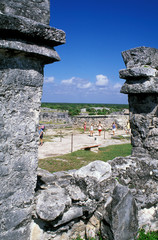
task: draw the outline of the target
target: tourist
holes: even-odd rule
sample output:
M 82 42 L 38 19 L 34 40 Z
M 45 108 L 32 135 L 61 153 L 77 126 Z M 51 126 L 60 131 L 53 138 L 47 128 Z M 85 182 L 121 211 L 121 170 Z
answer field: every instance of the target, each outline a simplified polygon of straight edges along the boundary
M 38 145 L 42 146 L 43 144 L 43 130 L 39 125 L 39 132 L 40 144 Z
M 113 122 L 112 127 L 112 131 L 114 136 L 116 131 L 116 126 L 115 122 Z
M 86 124 L 88 123 L 84 122 L 84 134 L 86 131 Z
M 126 134 L 130 134 L 130 123 L 128 119 L 126 127 Z
M 99 136 L 101 136 L 102 126 L 100 121 L 99 120 L 98 128 Z
M 93 136 L 94 128 L 92 123 L 91 122 L 90 131 L 90 136 L 92 137 Z

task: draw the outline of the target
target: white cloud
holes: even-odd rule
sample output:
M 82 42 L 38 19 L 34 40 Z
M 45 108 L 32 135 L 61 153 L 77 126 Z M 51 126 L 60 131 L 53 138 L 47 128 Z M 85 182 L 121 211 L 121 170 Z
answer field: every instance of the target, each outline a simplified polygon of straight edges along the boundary
M 93 83 L 89 82 L 84 84 L 82 83 L 77 84 L 77 87 L 82 89 L 86 89 L 91 87 L 93 85 L 91 84 Z
M 109 80 L 108 80 L 107 76 L 105 76 L 101 74 L 100 75 L 96 75 L 96 86 L 104 86 L 108 85 Z
M 114 89 L 118 89 L 122 87 L 123 86 L 119 83 L 116 83 L 113 87 Z
M 73 82 L 75 79 L 75 77 L 73 77 L 71 78 L 66 80 L 62 80 L 61 83 L 64 84 L 69 85 L 73 84 Z
M 54 77 L 47 77 L 44 79 L 45 83 L 53 83 L 54 81 Z

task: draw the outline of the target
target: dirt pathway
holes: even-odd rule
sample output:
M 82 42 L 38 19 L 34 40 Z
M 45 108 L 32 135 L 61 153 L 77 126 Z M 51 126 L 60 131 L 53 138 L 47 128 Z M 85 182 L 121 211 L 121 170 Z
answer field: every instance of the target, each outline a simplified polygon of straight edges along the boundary
M 61 155 L 69 153 L 73 151 L 75 151 L 87 146 L 91 146 L 95 145 L 100 144 L 100 147 L 104 147 L 110 145 L 121 144 L 130 142 L 130 140 L 122 139 L 113 139 L 112 137 L 112 133 L 110 132 L 105 132 L 105 136 L 103 131 L 100 137 L 98 134 L 98 131 L 95 131 L 93 137 L 90 137 L 89 132 L 83 133 L 79 133 L 79 131 L 63 130 L 62 129 L 62 133 L 63 137 L 61 138 L 59 130 L 48 129 L 45 133 L 45 137 L 50 139 L 44 143 L 42 146 L 39 146 L 38 154 L 38 158 L 41 159 L 49 157 Z M 116 136 L 121 135 L 125 136 L 125 132 L 122 130 L 117 130 Z

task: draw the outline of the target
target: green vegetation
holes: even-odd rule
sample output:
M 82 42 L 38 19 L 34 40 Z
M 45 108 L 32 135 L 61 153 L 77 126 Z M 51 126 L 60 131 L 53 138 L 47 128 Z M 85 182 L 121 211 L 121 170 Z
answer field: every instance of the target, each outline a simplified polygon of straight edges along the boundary
M 158 231 L 154 232 L 153 231 L 145 233 L 145 231 L 146 230 L 142 229 L 140 231 L 139 229 L 139 234 L 138 238 L 135 239 L 138 240 L 158 240 Z M 75 240 L 84 240 L 80 237 L 75 238 L 77 239 L 72 239 Z M 88 240 L 96 240 L 93 238 L 87 238 L 89 239 L 85 238 Z M 99 236 L 99 240 L 103 240 L 101 236 Z
M 158 240 L 158 231 L 154 232 L 153 231 L 145 233 L 145 231 L 146 230 L 142 229 L 139 231 L 139 235 L 137 239 L 138 240 Z
M 82 108 L 85 108 L 89 115 L 106 115 L 110 113 L 115 112 L 121 111 L 124 109 L 128 109 L 128 104 L 95 104 L 77 103 L 43 103 L 42 102 L 41 107 L 44 107 L 52 109 L 64 110 L 68 110 L 69 114 L 70 115 L 72 116 L 80 114 Z M 96 109 L 94 108 L 98 108 L 99 107 L 104 109 Z
M 119 145 L 112 145 L 104 148 L 100 148 L 98 152 L 99 153 L 91 152 L 93 151 L 80 150 L 67 154 L 56 157 L 52 157 L 43 159 L 39 159 L 39 167 L 43 169 L 47 170 L 50 172 L 65 171 L 74 169 L 78 169 L 88 164 L 93 161 L 98 160 L 105 161 L 105 162 L 119 156 L 127 156 L 131 154 L 131 144 L 123 144 Z

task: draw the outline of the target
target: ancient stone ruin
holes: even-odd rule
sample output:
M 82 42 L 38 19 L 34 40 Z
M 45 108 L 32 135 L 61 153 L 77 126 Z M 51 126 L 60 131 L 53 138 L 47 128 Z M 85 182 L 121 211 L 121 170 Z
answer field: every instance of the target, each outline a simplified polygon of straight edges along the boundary
M 39 109 L 42 92 L 43 78 L 43 72 L 44 64 L 50 63 L 61 60 L 53 47 L 65 43 L 65 34 L 63 31 L 48 27 L 50 11 L 49 0 L 32 1 L 30 0 L 12 0 L 8 1 L 2 0 L 0 2 L 0 95 L 0 132 L 1 136 L 0 149 L 0 160 L 1 164 L 0 171 L 1 188 L 0 199 L 0 214 L 1 218 L 0 231 L 0 239 L 7 240 L 22 240 L 30 239 L 30 231 L 31 215 L 33 208 L 34 191 L 36 186 L 37 176 L 36 172 L 38 164 L 37 154 L 38 148 L 38 133 L 37 129 L 39 118 Z
M 141 47 L 123 52 L 123 57 L 128 69 L 120 71 L 120 77 L 127 79 L 121 91 L 129 95 L 130 115 L 130 120 L 132 131 L 132 144 L 133 146 L 132 155 L 127 157 L 119 157 L 105 163 L 101 161 L 97 160 L 80 169 L 66 172 L 50 173 L 41 169 L 38 170 L 38 182 L 36 190 L 34 214 L 32 224 L 31 240 L 46 239 L 63 240 L 74 239 L 79 236 L 83 239 L 88 238 L 92 238 L 99 239 L 99 233 L 103 239 L 114 240 L 134 240 L 137 234 L 139 228 L 144 227 L 147 231 L 151 230 L 156 231 L 158 227 L 157 212 L 158 214 L 158 195 L 157 182 L 158 178 L 157 143 L 157 95 L 156 84 L 157 80 L 156 59 L 157 49 Z
M 130 120 L 132 132 L 132 143 L 133 149 L 132 154 L 139 156 L 145 156 L 149 155 L 153 158 L 158 159 L 158 49 L 151 48 L 147 47 L 141 47 L 129 50 L 122 53 L 123 58 L 126 65 L 127 69 L 120 71 L 120 78 L 127 79 L 121 90 L 122 93 L 128 94 L 129 107 L 130 113 Z
M 65 35 L 63 31 L 49 27 L 49 0 L 36 1 L 22 0 L 12 0 L 8 2 L 2 0 L 0 4 L 0 29 L 1 33 L 0 46 L 0 127 L 1 131 L 0 156 L 1 165 L 0 170 L 1 187 L 0 200 L 0 214 L 1 218 L 0 231 L 0 239 L 7 240 L 66 240 L 75 238 L 80 235 L 84 240 L 87 236 L 99 239 L 99 233 L 103 239 L 114 240 L 133 240 L 139 227 L 145 226 L 147 230 L 158 230 L 157 213 L 157 206 L 158 202 L 157 187 L 158 174 L 157 165 L 157 140 L 158 136 L 157 131 L 158 120 L 157 105 L 157 88 L 158 50 L 144 47 L 134 49 L 124 52 L 123 57 L 128 69 L 120 71 L 120 77 L 125 78 L 126 82 L 122 88 L 122 92 L 129 94 L 130 114 L 130 120 L 132 131 L 132 142 L 133 148 L 132 155 L 127 157 L 119 157 L 107 163 L 97 160 L 80 169 L 66 172 L 51 173 L 37 168 L 38 135 L 37 130 L 39 118 L 39 111 L 43 80 L 43 70 L 44 64 L 51 63 L 60 59 L 53 47 L 65 42 Z

